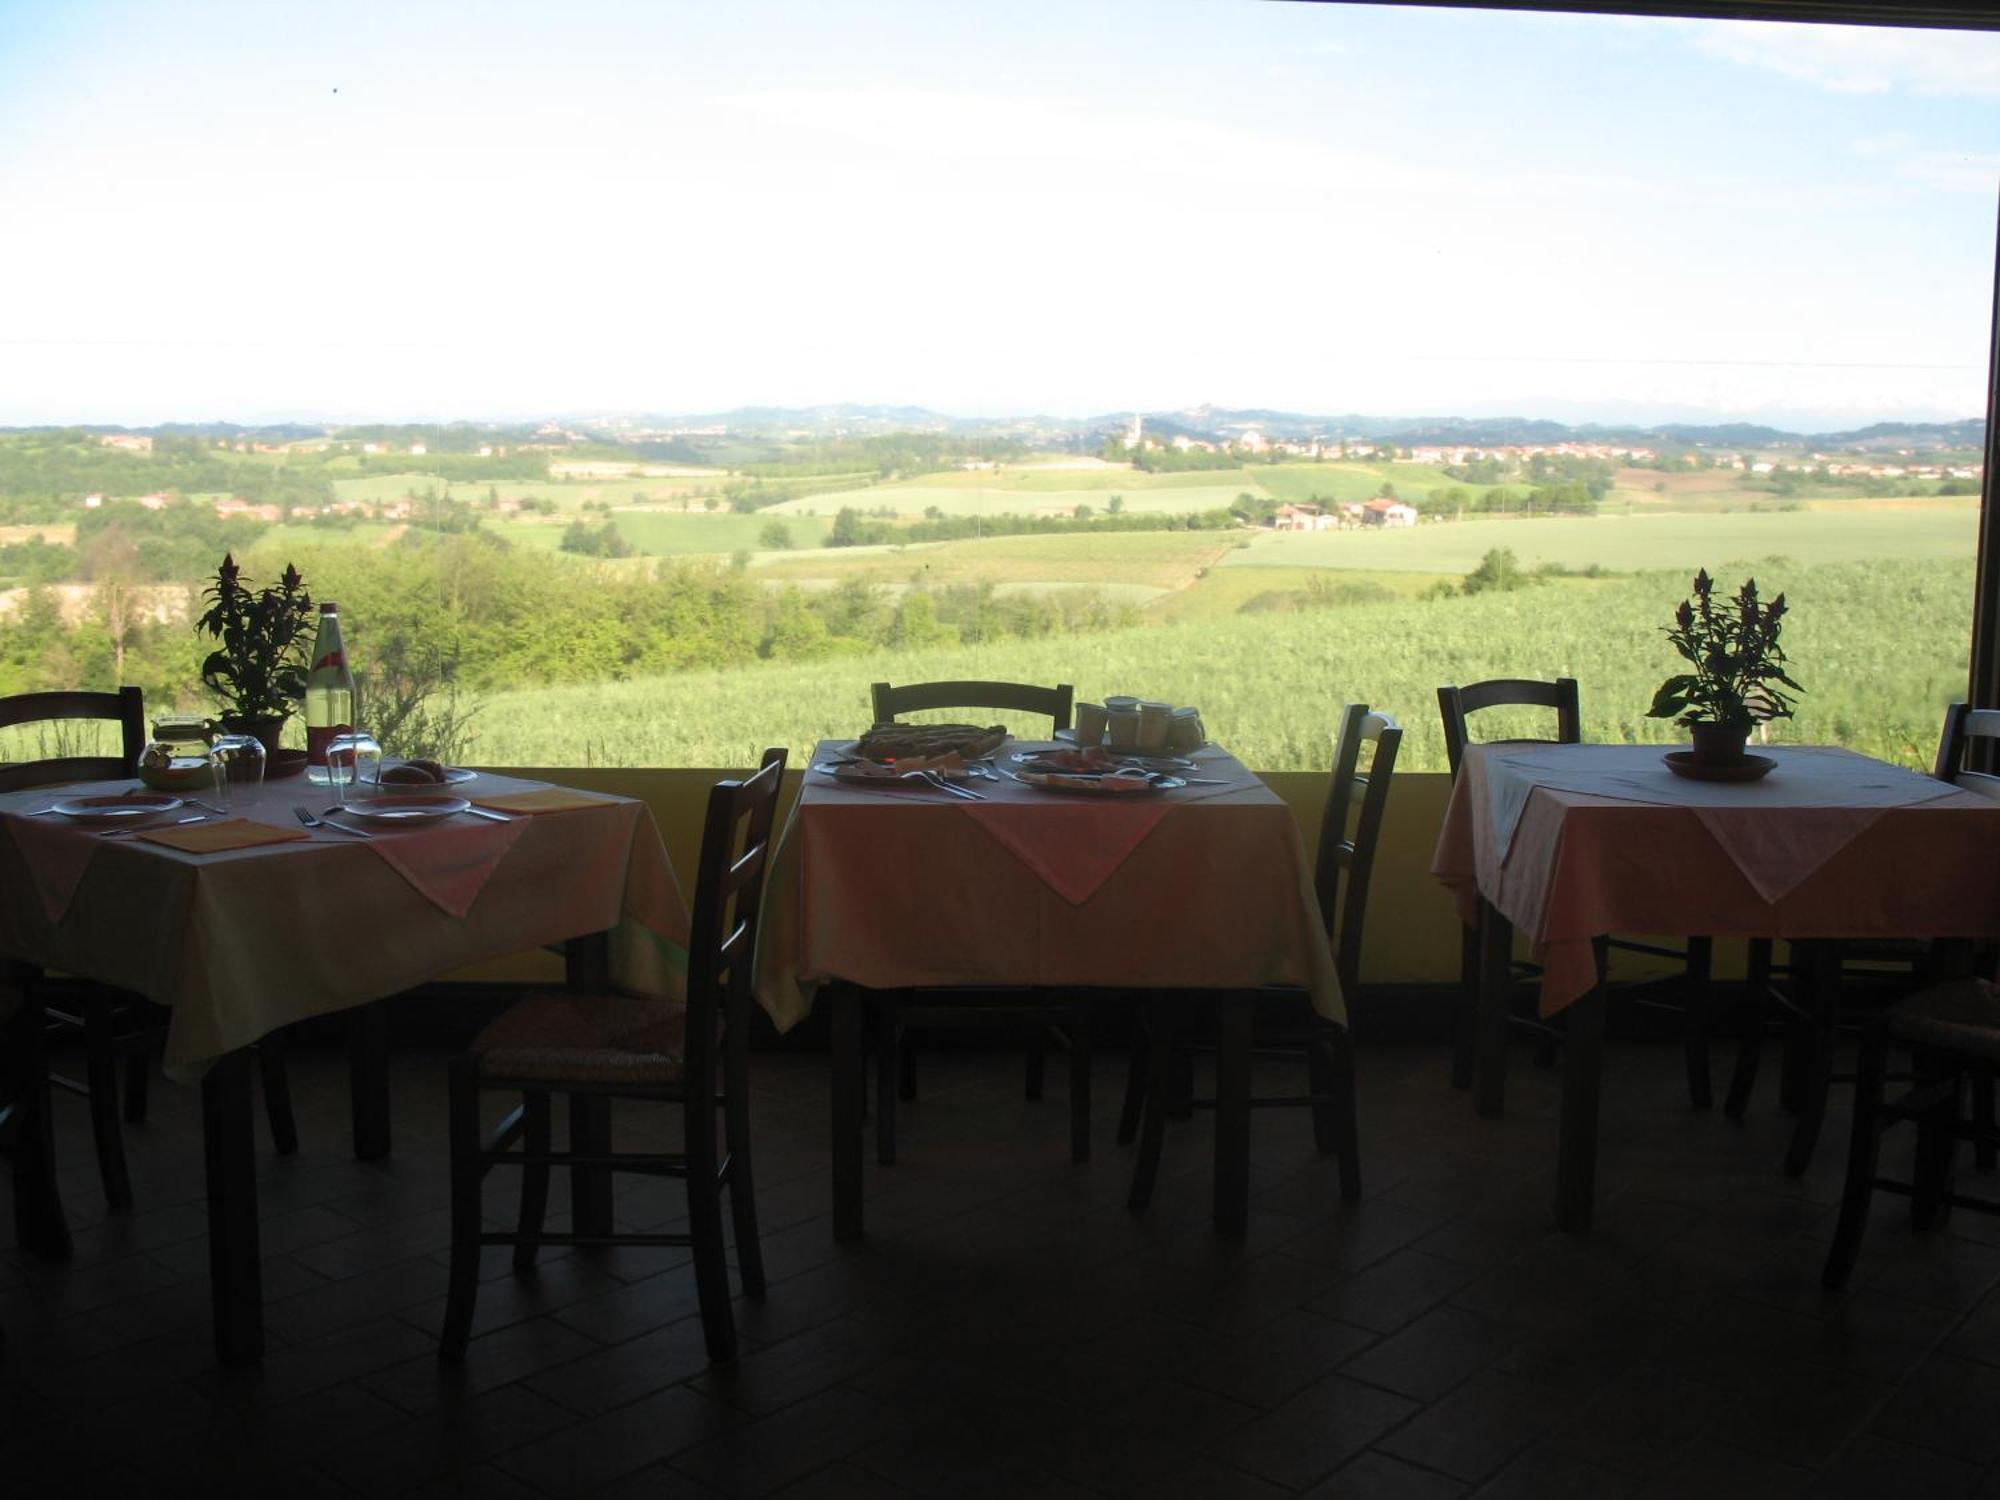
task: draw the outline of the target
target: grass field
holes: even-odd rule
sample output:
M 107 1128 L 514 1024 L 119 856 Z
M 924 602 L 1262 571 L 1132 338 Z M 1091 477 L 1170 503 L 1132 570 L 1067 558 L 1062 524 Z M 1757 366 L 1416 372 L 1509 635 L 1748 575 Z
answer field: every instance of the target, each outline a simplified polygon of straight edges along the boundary
M 870 582 L 904 584 L 918 579 L 937 586 L 987 579 L 999 584 L 1140 585 L 1152 591 L 1184 589 L 1229 552 L 1234 538 L 1228 533 L 1175 531 L 1003 537 L 884 548 L 823 549 L 795 555 L 766 553 L 758 559 L 757 575 L 769 581 L 862 579 Z
M 542 480 L 511 479 L 446 481 L 432 474 L 375 474 L 332 481 L 338 499 L 379 503 L 429 491 L 449 492 L 453 498 L 469 503 L 483 502 L 491 489 L 504 499 L 551 500 L 563 511 L 575 510 L 587 501 L 601 501 L 616 507 L 647 501 L 660 502 L 685 494 L 700 495 L 727 482 L 731 476 L 720 470 L 668 476 L 612 479 Z
M 830 516 L 846 505 L 871 514 L 887 511 L 901 516 L 920 517 L 933 507 L 950 517 L 999 514 L 1070 515 L 1078 505 L 1088 505 L 1099 514 L 1106 512 L 1111 495 L 1122 495 L 1124 511 L 1177 514 L 1227 508 L 1242 493 L 1262 494 L 1250 483 L 1217 484 L 1213 475 L 1202 475 L 1207 484 L 1193 484 L 1024 490 L 929 483 L 888 485 L 838 493 L 805 496 L 769 507 L 759 514 L 812 514 Z
M 481 706 L 472 758 L 484 764 L 752 766 L 763 745 L 784 743 L 801 756 L 821 737 L 854 734 L 864 719 L 869 681 L 992 678 L 1073 682 L 1087 700 L 1122 691 L 1200 706 L 1212 734 L 1261 770 L 1319 769 L 1326 764 L 1337 706 L 1358 698 L 1394 715 L 1405 725 L 1404 768 L 1435 771 L 1445 764 L 1433 697 L 1437 684 L 1490 676 L 1577 676 L 1582 683 L 1587 738 L 1672 743 L 1682 732 L 1643 716 L 1654 686 L 1674 665 L 1659 628 L 1682 593 L 1678 577 L 1664 573 L 1597 583 L 1561 581 L 1523 592 L 1439 601 L 1400 601 L 1281 615 L 1191 620 L 1106 633 L 913 653 L 881 653 L 826 661 L 496 695 Z M 1783 580 L 1795 606 L 1787 638 L 1795 673 L 1807 688 L 1797 721 L 1774 726 L 1773 741 L 1834 742 L 1917 766 L 1932 754 L 1942 707 L 1965 689 L 1973 563 L 1963 557 L 1947 563 L 1912 561 L 1798 567 Z
M 1230 553 L 1227 566 L 1278 566 L 1463 574 L 1475 568 L 1489 548 L 1510 548 L 1525 567 L 1548 561 L 1577 569 L 1595 564 L 1620 573 L 1644 568 L 1708 566 L 1712 570 L 1748 562 L 1765 571 L 1803 564 L 1889 558 L 1964 559 L 1973 555 L 1978 525 L 1977 509 L 1945 503 L 1923 506 L 1705 515 L 1680 514 L 1475 520 L 1393 529 L 1261 534 L 1250 548 Z

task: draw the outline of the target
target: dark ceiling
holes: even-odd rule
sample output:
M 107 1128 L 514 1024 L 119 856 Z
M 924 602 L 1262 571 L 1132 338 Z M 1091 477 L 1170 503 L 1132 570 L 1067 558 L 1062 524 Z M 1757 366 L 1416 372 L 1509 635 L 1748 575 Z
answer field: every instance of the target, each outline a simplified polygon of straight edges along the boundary
M 1708 0 L 1704 3 L 1679 3 L 1675 0 L 1497 0 L 1483 0 L 1475 6 L 1470 0 L 1315 0 L 1319 3 L 1390 3 L 1498 10 L 1556 11 L 1697 18 L 1741 19 L 1965 29 L 2000 30 L 2000 5 L 1994 0 L 1824 0 Z

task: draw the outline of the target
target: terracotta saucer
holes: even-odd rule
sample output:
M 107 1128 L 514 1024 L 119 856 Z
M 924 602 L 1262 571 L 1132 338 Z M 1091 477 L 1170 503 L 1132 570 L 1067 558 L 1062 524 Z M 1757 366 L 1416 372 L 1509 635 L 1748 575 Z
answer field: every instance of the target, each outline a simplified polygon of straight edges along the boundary
M 1739 763 L 1711 764 L 1699 761 L 1690 750 L 1667 752 L 1663 758 L 1668 767 L 1674 774 L 1690 779 L 1720 782 L 1748 782 L 1760 779 L 1776 767 L 1777 762 L 1771 758 L 1747 753 Z

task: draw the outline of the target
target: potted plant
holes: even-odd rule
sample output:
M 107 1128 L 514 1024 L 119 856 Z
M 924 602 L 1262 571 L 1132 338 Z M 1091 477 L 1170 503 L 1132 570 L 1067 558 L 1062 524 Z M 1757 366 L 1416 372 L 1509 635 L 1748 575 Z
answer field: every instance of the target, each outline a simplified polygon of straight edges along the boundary
M 1693 580 L 1693 595 L 1678 606 L 1673 626 L 1663 632 L 1694 670 L 1667 678 L 1657 690 L 1648 717 L 1673 718 L 1690 730 L 1694 758 L 1705 766 L 1740 764 L 1749 732 L 1757 723 L 1792 716 L 1791 694 L 1805 690 L 1787 674 L 1780 636 L 1787 605 L 1782 592 L 1767 605 L 1760 602 L 1754 579 L 1746 580 L 1733 601 L 1716 601 L 1713 582 L 1703 568 Z
M 204 597 L 210 605 L 197 622 L 197 630 L 220 643 L 202 662 L 202 681 L 223 702 L 222 725 L 232 732 L 254 735 L 274 757 L 283 727 L 303 693 L 307 656 L 315 614 L 313 602 L 297 569 L 288 564 L 277 585 L 255 588 L 244 579 L 232 555 L 226 555 Z

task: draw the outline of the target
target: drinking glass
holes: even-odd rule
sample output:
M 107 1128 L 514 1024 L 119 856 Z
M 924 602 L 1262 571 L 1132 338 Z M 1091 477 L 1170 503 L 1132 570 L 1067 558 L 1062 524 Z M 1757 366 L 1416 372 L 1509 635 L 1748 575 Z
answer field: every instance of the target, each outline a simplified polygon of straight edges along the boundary
M 345 806 L 350 796 L 374 795 L 378 791 L 382 753 L 379 743 L 365 731 L 357 730 L 337 735 L 328 742 L 327 765 L 329 783 L 337 806 Z
M 256 737 L 245 734 L 224 734 L 214 739 L 209 758 L 215 774 L 215 792 L 219 805 L 226 810 L 232 806 L 232 797 L 240 792 L 246 801 L 254 800 L 257 788 L 261 786 L 265 773 L 267 756 L 263 745 Z

